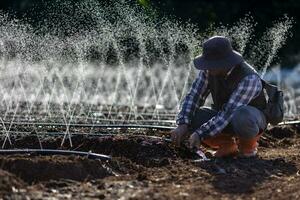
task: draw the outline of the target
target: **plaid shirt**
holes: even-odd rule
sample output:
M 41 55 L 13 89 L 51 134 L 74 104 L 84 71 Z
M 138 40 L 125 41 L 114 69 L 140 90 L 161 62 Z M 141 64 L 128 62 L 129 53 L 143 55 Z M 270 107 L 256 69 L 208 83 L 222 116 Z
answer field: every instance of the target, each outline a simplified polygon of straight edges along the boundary
M 253 74 L 247 76 L 242 79 L 238 86 L 235 90 L 231 95 L 229 101 L 225 105 L 224 109 L 218 112 L 215 116 L 205 123 L 195 131 L 198 135 L 202 138 L 213 136 L 221 132 L 229 123 L 233 115 L 233 113 L 237 108 L 241 106 L 246 105 L 253 99 L 259 95 L 262 89 L 262 85 L 260 77 L 257 75 Z M 203 106 L 205 100 L 210 92 L 208 86 L 208 71 L 201 70 L 198 76 L 193 83 L 191 88 L 189 92 L 186 96 L 183 102 L 181 111 L 179 113 L 176 120 L 177 124 L 190 124 L 192 115 L 194 110 L 198 107 Z

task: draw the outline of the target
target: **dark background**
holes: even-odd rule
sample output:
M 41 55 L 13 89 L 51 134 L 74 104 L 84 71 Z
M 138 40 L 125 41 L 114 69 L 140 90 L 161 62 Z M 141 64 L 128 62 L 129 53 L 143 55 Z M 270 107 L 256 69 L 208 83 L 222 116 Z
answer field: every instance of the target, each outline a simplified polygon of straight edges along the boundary
M 134 3 L 138 2 L 142 6 L 146 8 L 153 8 L 161 14 L 181 19 L 183 21 L 189 21 L 197 25 L 200 30 L 208 28 L 210 24 L 214 23 L 217 24 L 221 23 L 226 25 L 230 25 L 249 14 L 253 17 L 254 21 L 257 22 L 256 31 L 258 35 L 266 30 L 266 27 L 271 27 L 275 20 L 282 18 L 286 14 L 294 19 L 294 25 L 291 30 L 293 35 L 287 41 L 283 48 L 281 48 L 278 55 L 280 56 L 280 63 L 286 67 L 292 67 L 299 63 L 300 59 L 300 24 L 298 22 L 300 18 L 299 14 L 300 10 L 300 0 L 249 0 L 245 1 L 239 0 L 143 0 L 133 1 Z M 50 0 L 0 0 L 0 9 L 12 13 L 16 16 L 21 18 L 33 8 L 42 10 L 47 8 L 44 2 L 53 2 Z M 30 19 L 33 24 L 40 20 L 44 20 L 39 16 L 30 15 Z M 68 0 L 75 2 L 80 0 Z M 108 0 L 97 0 L 100 1 L 110 1 Z
M 266 27 L 271 27 L 273 22 L 284 16 L 286 14 L 294 19 L 294 25 L 291 30 L 293 35 L 287 41 L 284 47 L 279 51 L 279 55 L 281 58 L 281 63 L 283 66 L 290 67 L 300 63 L 300 24 L 298 23 L 300 20 L 300 0 L 246 0 L 183 0 L 151 0 L 152 3 L 162 12 L 178 16 L 183 20 L 189 20 L 203 30 L 209 26 L 209 24 L 214 23 L 232 24 L 249 13 L 253 17 L 255 22 L 257 22 L 256 31 L 259 34 L 265 31 Z

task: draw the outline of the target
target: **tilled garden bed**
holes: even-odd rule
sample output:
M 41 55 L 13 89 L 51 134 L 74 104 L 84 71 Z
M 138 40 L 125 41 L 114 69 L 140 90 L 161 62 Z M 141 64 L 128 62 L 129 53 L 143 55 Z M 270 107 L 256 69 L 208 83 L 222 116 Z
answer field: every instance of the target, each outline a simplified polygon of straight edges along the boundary
M 73 150 L 97 153 L 111 156 L 111 160 L 98 160 L 75 156 L 46 155 L 42 156 L 31 153 L 11 155 L 0 155 L 0 169 L 0 195 L 5 199 L 40 199 L 50 197 L 61 199 L 115 199 L 119 198 L 128 199 L 236 199 L 264 199 L 268 198 L 279 199 L 295 199 L 300 198 L 300 193 L 298 189 L 300 185 L 300 132 L 299 125 L 274 127 L 270 129 L 265 133 L 260 141 L 259 155 L 257 158 L 245 159 L 233 158 L 196 162 L 197 155 L 185 147 L 177 148 L 163 138 L 168 136 L 168 131 L 137 130 L 130 136 L 131 130 L 121 130 L 115 135 L 98 136 L 82 135 L 72 135 L 72 146 L 67 142 L 61 147 L 62 135 L 38 137 L 34 134 L 21 134 L 11 135 L 12 146 L 6 142 L 5 149 L 18 149 L 35 148 Z M 158 137 L 150 137 L 146 135 L 153 135 Z

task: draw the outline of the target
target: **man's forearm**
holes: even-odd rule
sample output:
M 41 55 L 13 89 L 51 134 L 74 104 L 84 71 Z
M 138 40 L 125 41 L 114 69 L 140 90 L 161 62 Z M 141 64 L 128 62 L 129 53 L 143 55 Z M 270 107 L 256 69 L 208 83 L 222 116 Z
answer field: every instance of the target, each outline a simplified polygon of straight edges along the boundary
M 186 96 L 182 105 L 181 111 L 179 113 L 176 122 L 178 124 L 190 124 L 191 122 L 191 114 L 195 109 L 197 105 L 205 103 L 204 102 L 205 97 L 206 99 L 208 92 L 209 94 L 208 85 L 207 72 L 205 71 L 200 71 L 199 75 L 198 76 L 193 83 L 191 88 L 189 92 Z

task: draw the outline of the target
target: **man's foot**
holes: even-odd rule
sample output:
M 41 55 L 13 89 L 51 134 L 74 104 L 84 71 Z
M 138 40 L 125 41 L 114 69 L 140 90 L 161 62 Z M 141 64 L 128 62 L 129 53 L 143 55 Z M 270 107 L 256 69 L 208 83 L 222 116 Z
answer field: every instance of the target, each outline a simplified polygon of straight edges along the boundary
M 250 152 L 242 152 L 240 151 L 238 155 L 239 158 L 252 158 L 257 156 L 257 148 L 252 151 Z
M 233 141 L 229 141 L 231 142 L 221 144 L 219 148 L 214 155 L 214 156 L 218 158 L 223 157 L 227 157 L 234 156 L 238 154 L 238 148 L 237 144 L 236 144 L 233 139 Z
M 239 157 L 246 158 L 255 157 L 257 155 L 258 147 L 258 141 L 260 137 L 263 134 L 258 134 L 255 138 L 251 139 L 244 139 L 240 138 L 238 144 L 239 153 Z
M 233 156 L 237 155 L 238 151 L 238 147 L 236 143 L 235 138 L 231 135 L 230 135 L 222 133 L 214 137 L 209 138 L 204 140 L 203 143 L 214 149 L 217 149 L 216 153 L 214 153 L 214 157 L 226 157 Z

